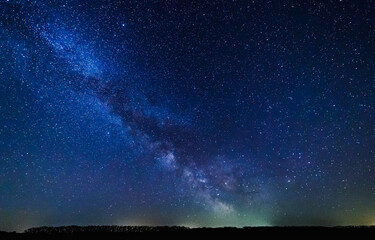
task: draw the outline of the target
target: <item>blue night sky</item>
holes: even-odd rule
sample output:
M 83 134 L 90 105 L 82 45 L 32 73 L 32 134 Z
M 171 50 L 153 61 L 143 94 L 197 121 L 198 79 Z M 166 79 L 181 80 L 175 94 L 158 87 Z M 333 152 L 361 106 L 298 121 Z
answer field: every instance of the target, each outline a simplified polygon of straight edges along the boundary
M 114 0 L 0 0 L 0 230 L 20 230 L 30 227 L 44 225 L 90 225 L 94 224 L 216 226 L 375 224 L 375 0 L 250 1 Z

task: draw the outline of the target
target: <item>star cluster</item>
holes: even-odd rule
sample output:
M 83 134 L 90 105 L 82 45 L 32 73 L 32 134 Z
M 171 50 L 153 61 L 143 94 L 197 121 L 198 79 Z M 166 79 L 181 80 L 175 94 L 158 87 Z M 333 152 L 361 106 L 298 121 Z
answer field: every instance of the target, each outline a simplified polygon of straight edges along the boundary
M 375 219 L 375 68 L 375 4 L 374 0 L 286 1 L 222 1 L 53 0 L 0 0 L 0 229 L 22 230 L 30 226 L 88 224 L 217 226 L 374 224 Z

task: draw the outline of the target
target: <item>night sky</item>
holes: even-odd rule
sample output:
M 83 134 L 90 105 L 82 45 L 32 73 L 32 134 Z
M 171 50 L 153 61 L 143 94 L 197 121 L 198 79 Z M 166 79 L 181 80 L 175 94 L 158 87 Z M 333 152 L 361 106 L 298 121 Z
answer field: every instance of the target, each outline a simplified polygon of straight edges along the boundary
M 197 226 L 320 225 L 375 224 L 375 0 L 252 1 L 116 0 L 0 0 L 0 230 L 22 230 L 29 227 L 45 225 L 172 225 Z

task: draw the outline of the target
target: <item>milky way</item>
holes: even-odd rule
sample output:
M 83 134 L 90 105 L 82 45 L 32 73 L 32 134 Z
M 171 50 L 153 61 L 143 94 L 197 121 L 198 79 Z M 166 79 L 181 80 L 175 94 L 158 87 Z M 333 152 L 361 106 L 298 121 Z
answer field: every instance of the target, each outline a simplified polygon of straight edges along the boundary
M 375 2 L 371 0 L 291 1 L 172 1 L 72 0 L 0 0 L 0 230 L 23 230 L 29 226 L 87 224 L 217 226 L 375 224 Z

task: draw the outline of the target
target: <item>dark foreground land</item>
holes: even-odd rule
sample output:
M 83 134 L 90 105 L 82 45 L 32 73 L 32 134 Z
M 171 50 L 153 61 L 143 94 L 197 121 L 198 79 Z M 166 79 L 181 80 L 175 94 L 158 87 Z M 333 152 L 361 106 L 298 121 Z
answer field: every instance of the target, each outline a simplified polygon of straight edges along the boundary
M 362 234 L 375 234 L 375 226 L 362 226 L 356 227 L 352 226 L 338 227 L 254 227 L 234 228 L 230 227 L 218 228 L 197 228 L 175 227 L 158 227 L 136 226 L 88 226 L 84 227 L 76 226 L 66 226 L 64 227 L 46 227 L 32 228 L 27 230 L 22 233 L 10 232 L 0 232 L 0 239 L 88 239 L 126 239 L 149 238 L 155 238 L 168 236 L 183 237 L 207 236 L 214 237 L 239 237 L 244 238 L 274 236 L 278 238 L 283 236 L 310 237 L 327 236 L 327 234 L 335 234 L 336 237 L 341 234 L 344 236 L 354 236 L 352 237 L 367 236 Z

